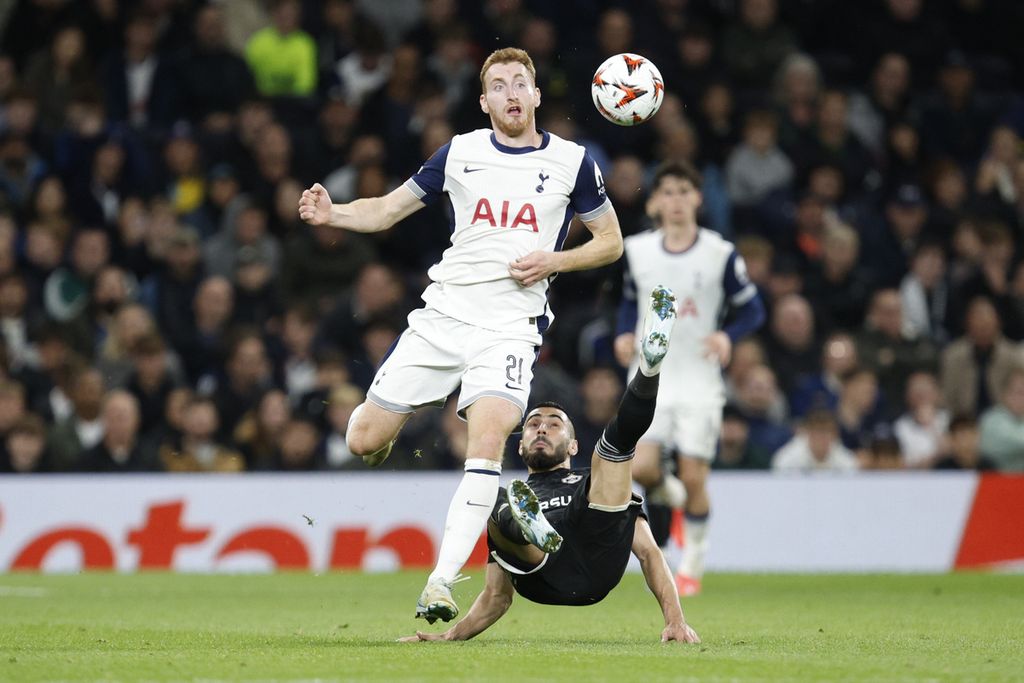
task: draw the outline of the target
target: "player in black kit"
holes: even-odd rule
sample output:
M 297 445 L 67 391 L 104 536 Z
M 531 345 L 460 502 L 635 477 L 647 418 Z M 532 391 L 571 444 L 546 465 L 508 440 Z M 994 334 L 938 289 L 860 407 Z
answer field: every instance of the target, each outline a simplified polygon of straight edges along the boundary
M 659 603 L 666 621 L 661 640 L 697 643 L 701 639 L 685 621 L 672 575 L 641 510 L 642 500 L 632 493 L 630 464 L 636 444 L 653 420 L 660 369 L 675 319 L 674 297 L 669 289 L 658 287 L 652 292 L 641 343 L 640 368 L 630 382 L 615 418 L 608 424 L 592 456 L 590 469 L 571 470 L 570 461 L 578 447 L 570 418 L 557 403 L 541 403 L 526 415 L 519 451 L 530 472 L 527 482 L 514 481 L 500 494 L 488 524 L 488 543 L 491 554 L 484 588 L 465 617 L 442 634 L 418 633 L 402 641 L 467 640 L 484 631 L 507 612 L 515 592 L 536 603 L 579 606 L 598 603 L 620 582 L 631 552 L 639 559 L 646 581 Z

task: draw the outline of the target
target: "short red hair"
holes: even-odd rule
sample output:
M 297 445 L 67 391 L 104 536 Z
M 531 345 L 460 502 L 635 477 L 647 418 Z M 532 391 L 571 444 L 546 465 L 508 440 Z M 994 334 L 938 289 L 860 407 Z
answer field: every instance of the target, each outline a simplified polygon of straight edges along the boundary
M 484 62 L 480 72 L 480 78 L 482 89 L 486 90 L 485 75 L 488 69 L 495 64 L 518 63 L 522 64 L 526 67 L 535 85 L 536 81 L 536 72 L 534 64 L 527 51 L 512 46 L 493 51 Z

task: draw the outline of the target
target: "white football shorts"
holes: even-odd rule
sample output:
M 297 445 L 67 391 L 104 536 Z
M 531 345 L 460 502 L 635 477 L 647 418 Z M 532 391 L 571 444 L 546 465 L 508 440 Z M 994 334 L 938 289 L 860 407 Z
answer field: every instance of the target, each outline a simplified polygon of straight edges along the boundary
M 674 449 L 679 455 L 711 461 L 714 457 L 721 429 L 722 415 L 722 407 L 717 405 L 698 405 L 678 403 L 664 403 L 659 402 L 656 409 L 654 419 L 650 428 L 640 441 L 656 442 L 665 447 Z
M 377 371 L 367 395 L 368 399 L 387 410 L 398 413 L 410 413 L 423 406 L 443 406 L 448 396 L 462 383 L 457 407 L 460 416 L 465 418 L 465 410 L 481 397 L 492 396 L 502 398 L 516 404 L 525 415 L 541 335 L 519 336 L 485 329 L 456 320 L 431 308 L 413 310 L 408 319 L 409 324 Z

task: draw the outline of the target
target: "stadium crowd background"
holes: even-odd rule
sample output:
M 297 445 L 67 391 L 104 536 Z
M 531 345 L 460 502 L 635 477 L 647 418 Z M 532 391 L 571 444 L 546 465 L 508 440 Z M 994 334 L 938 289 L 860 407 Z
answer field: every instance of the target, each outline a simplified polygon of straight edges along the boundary
M 425 272 L 446 247 L 450 227 L 443 207 L 427 207 L 391 231 L 367 237 L 298 223 L 296 207 L 302 188 L 320 180 L 336 201 L 383 194 L 401 183 L 451 134 L 489 125 L 477 106 L 479 64 L 494 48 L 517 44 L 533 55 L 543 96 L 539 126 L 585 145 L 599 163 L 626 236 L 650 228 L 645 203 L 651 171 L 667 158 L 691 161 L 704 173 L 702 224 L 735 240 L 770 312 L 763 331 L 734 349 L 718 468 L 767 468 L 779 448 L 849 449 L 862 468 L 1024 468 L 1024 266 L 1019 257 L 1024 224 L 1024 69 L 1024 5 L 1008 0 L 657 0 L 618 3 L 593 0 L 364 0 L 200 2 L 196 0 L 21 0 L 0 21 L 0 471 L 216 471 L 362 468 L 344 447 L 344 426 L 425 283 Z M 617 406 L 623 375 L 612 354 L 622 274 L 616 266 L 558 277 L 551 299 L 558 319 L 542 350 L 532 396 L 562 401 L 576 418 L 582 451 L 588 452 Z M 654 121 L 633 129 L 616 128 L 599 117 L 588 99 L 593 70 L 606 56 L 623 51 L 644 53 L 660 67 L 670 93 Z M 422 411 L 406 428 L 388 468 L 455 468 L 467 439 L 451 403 L 444 411 Z

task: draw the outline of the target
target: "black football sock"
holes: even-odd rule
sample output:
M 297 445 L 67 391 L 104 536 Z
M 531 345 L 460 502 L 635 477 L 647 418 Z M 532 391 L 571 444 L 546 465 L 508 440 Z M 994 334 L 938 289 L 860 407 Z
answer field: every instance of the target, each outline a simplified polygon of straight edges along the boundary
M 650 426 L 653 420 L 660 375 L 648 377 L 638 372 L 631 381 L 622 399 L 616 416 L 607 426 L 597 447 L 598 455 L 604 459 L 619 462 L 632 459 L 637 443 Z

